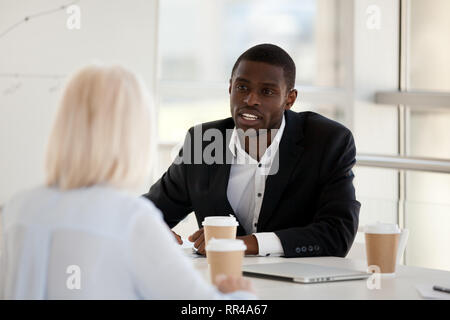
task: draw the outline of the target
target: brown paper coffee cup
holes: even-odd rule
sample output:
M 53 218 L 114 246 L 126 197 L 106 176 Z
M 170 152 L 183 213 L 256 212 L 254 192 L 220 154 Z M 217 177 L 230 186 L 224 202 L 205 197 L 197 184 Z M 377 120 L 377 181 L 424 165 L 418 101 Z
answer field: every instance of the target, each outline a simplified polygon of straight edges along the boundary
M 202 224 L 204 228 L 205 248 L 208 244 L 208 242 L 211 238 L 222 239 L 236 239 L 237 227 L 238 223 L 234 217 L 224 216 L 214 216 L 212 217 L 206 217 Z
M 216 281 L 216 277 L 221 274 L 229 276 L 242 276 L 242 264 L 246 247 L 242 240 L 234 239 L 221 239 L 211 238 L 207 247 L 206 246 L 207 258 L 211 282 L 215 285 L 217 285 Z
M 208 242 L 211 238 L 222 239 L 235 239 L 236 237 L 237 227 L 235 226 L 204 226 L 205 240 L 205 247 L 208 243 Z
M 377 233 L 365 233 L 365 237 L 367 260 L 368 266 L 372 266 L 374 265 L 380 267 L 380 273 L 395 273 L 397 253 L 400 236 L 400 233 L 387 234 Z

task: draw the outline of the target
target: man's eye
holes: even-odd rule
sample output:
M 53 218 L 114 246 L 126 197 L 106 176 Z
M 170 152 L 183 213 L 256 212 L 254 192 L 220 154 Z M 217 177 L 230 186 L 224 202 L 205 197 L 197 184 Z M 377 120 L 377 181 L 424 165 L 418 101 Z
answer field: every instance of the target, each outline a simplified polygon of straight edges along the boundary
M 265 88 L 267 89 L 263 89 L 263 94 L 268 95 L 273 95 L 274 93 L 274 91 L 270 89 Z
M 247 87 L 243 85 L 237 85 L 236 87 L 239 91 L 243 91 L 247 90 Z

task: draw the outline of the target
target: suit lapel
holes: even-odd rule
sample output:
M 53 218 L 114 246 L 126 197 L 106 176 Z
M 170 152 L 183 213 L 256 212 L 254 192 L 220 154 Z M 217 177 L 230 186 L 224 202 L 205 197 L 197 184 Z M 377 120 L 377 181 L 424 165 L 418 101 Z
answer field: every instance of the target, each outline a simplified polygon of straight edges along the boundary
M 297 166 L 304 148 L 302 144 L 303 132 L 303 122 L 293 117 L 297 114 L 291 111 L 285 111 L 286 126 L 278 149 L 278 159 L 279 163 L 277 172 L 267 177 L 263 201 L 258 221 L 258 229 L 263 228 L 273 214 L 288 183 L 293 169 Z
M 224 215 L 235 214 L 228 200 L 227 195 L 227 190 L 229 177 L 231 168 L 231 164 L 214 164 L 208 166 L 209 172 L 209 195 L 211 195 L 212 206 L 214 207 L 214 215 L 220 216 Z
M 303 133 L 303 121 L 296 118 L 297 114 L 291 111 L 285 111 L 286 126 L 280 144 L 278 151 L 279 158 L 279 165 L 278 172 L 267 177 L 263 201 L 258 222 L 258 229 L 261 229 L 270 218 L 274 211 L 286 187 L 292 172 L 300 159 L 303 149 L 302 143 Z M 231 167 L 229 160 L 222 164 L 216 164 L 208 165 L 209 181 L 209 193 L 210 199 L 205 200 L 210 202 L 215 211 L 211 215 L 223 216 L 231 214 L 236 216 L 228 200 L 227 191 Z M 223 132 L 225 137 L 224 150 L 224 155 L 232 156 L 228 146 L 231 132 Z M 245 232 L 240 223 L 237 231 L 238 235 L 244 235 Z M 231 129 L 235 126 L 232 122 L 233 126 L 227 125 L 225 129 Z

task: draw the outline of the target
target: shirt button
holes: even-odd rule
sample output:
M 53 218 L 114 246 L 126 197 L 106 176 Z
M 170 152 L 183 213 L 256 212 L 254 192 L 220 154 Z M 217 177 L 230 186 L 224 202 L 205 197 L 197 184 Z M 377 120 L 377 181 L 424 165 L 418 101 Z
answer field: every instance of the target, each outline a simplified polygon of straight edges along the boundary
M 262 165 L 263 164 L 258 164 L 259 169 Z
M 304 246 L 301 248 L 302 252 L 306 252 L 307 250 L 308 249 Z
M 260 193 L 258 193 L 257 196 L 260 197 L 263 195 Z
M 295 250 L 296 253 L 300 253 L 301 252 L 301 248 L 300 247 L 296 247 Z

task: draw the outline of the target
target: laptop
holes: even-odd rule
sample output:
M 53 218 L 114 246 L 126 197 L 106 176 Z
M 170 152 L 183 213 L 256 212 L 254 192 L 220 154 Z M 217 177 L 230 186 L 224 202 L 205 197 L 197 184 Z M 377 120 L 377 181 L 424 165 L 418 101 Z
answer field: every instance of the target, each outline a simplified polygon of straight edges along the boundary
M 315 283 L 350 280 L 366 279 L 373 275 L 372 273 L 362 272 L 353 270 L 302 263 L 288 262 L 282 262 L 280 263 L 257 264 L 245 265 L 243 267 L 243 274 L 249 276 L 253 276 L 283 280 L 286 280 L 301 283 Z

